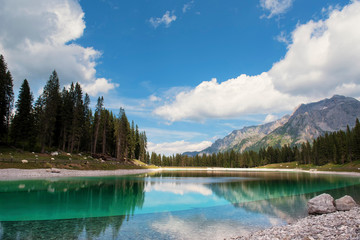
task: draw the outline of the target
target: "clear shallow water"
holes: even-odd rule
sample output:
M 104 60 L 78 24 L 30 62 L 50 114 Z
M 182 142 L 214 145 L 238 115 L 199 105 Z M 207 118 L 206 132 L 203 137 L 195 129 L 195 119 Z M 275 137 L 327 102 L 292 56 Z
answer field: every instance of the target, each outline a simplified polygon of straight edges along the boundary
M 78 178 L 38 180 L 8 181 L 0 181 L 0 239 L 222 239 L 248 233 L 248 232 L 277 225 L 286 224 L 306 215 L 306 203 L 309 198 L 326 191 L 337 198 L 347 194 L 353 196 L 358 203 L 360 199 L 360 178 L 351 177 L 294 173 L 217 173 L 195 172 L 165 172 L 156 174 L 125 177 Z

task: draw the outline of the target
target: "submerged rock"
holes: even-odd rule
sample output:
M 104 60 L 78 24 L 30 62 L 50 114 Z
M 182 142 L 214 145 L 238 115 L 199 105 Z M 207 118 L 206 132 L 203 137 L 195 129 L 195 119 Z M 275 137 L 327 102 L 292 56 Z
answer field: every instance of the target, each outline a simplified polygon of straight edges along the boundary
M 347 211 L 354 207 L 358 206 L 357 205 L 353 198 L 351 196 L 345 195 L 345 196 L 339 199 L 335 200 L 335 205 L 337 210 L 340 211 Z
M 318 214 L 331 213 L 336 211 L 336 209 L 334 203 L 334 199 L 331 195 L 324 193 L 309 200 L 307 204 L 308 208 L 308 213 L 311 214 Z

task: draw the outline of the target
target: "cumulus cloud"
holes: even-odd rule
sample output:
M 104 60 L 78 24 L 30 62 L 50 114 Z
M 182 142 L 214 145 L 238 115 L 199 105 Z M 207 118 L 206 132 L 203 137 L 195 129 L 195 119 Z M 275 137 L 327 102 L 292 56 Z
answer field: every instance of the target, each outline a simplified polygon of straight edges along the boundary
M 151 17 L 149 20 L 150 23 L 155 29 L 162 24 L 166 25 L 165 26 L 165 27 L 169 27 L 171 23 L 177 19 L 177 18 L 174 14 L 174 12 L 166 11 L 166 13 L 161 17 L 156 17 L 158 18 Z
M 258 114 L 272 110 L 274 112 L 286 110 L 291 108 L 299 102 L 299 98 L 293 97 L 287 94 L 284 94 L 275 89 L 273 84 L 267 73 L 256 76 L 252 76 L 242 75 L 236 78 L 220 83 L 215 79 L 203 82 L 194 89 L 182 92 L 178 94 L 173 102 L 164 105 L 155 109 L 154 113 L 172 122 L 186 119 L 200 121 L 210 118 L 234 118 L 241 115 Z
M 293 0 L 260 0 L 260 4 L 263 9 L 269 12 L 269 15 L 265 17 L 270 18 L 271 18 L 274 16 L 285 13 L 288 9 L 292 6 Z
M 327 96 L 333 94 L 335 89 L 339 88 L 345 84 L 352 84 L 356 86 L 360 85 L 360 31 L 358 25 L 360 21 L 360 1 L 355 1 L 349 5 L 345 6 L 342 10 L 334 9 L 326 20 L 312 21 L 299 26 L 292 32 L 292 44 L 288 46 L 288 50 L 284 59 L 276 63 L 269 72 L 269 76 L 273 79 L 274 86 L 281 91 L 294 95 L 314 95 Z M 356 96 L 360 96 L 359 91 Z M 345 90 L 344 94 L 348 93 Z
M 101 92 L 105 92 L 105 93 L 114 88 L 114 86 L 118 88 L 119 84 L 116 84 L 110 83 L 110 81 L 104 78 L 97 78 L 94 83 L 88 84 L 83 86 L 85 92 L 86 92 L 90 95 L 95 96 L 99 94 Z
M 60 78 L 61 84 L 66 85 L 73 81 L 89 86 L 98 82 L 107 82 L 107 88 L 98 90 L 98 92 L 106 92 L 110 89 L 114 88 L 115 84 L 104 78 L 100 79 L 96 79 L 96 61 L 102 54 L 91 47 L 83 47 L 77 44 L 70 42 L 82 37 L 85 27 L 84 14 L 78 1 L 74 0 L 62 0 L 46 1 L 38 0 L 30 1 L 22 0 L 16 1 L 6 0 L 2 0 L 0 11 L 0 53 L 4 55 L 15 81 L 15 87 L 19 86 L 23 79 L 27 78 L 30 82 L 33 88 L 38 89 L 43 86 L 53 70 L 56 69 Z
M 162 153 L 166 155 L 170 155 L 189 151 L 199 151 L 204 149 L 208 147 L 212 144 L 210 141 L 204 141 L 197 143 L 188 142 L 183 140 L 179 141 L 171 142 L 158 143 L 154 143 L 150 142 L 148 144 L 148 150 L 149 152 L 153 152 Z
M 204 81 L 195 88 L 178 93 L 174 99 L 155 109 L 154 113 L 170 121 L 191 120 L 203 121 L 209 118 L 217 118 L 222 119 L 239 117 L 254 114 L 265 114 L 291 110 L 300 103 L 316 100 L 326 97 L 330 97 L 334 94 L 342 94 L 355 97 L 360 97 L 360 44 L 360 31 L 358 27 L 360 20 L 360 1 L 354 1 L 342 9 L 334 8 L 325 20 L 311 21 L 305 24 L 298 25 L 291 35 L 291 40 L 285 57 L 274 65 L 269 71 L 256 76 L 242 75 L 236 78 L 219 83 L 214 79 L 210 81 Z

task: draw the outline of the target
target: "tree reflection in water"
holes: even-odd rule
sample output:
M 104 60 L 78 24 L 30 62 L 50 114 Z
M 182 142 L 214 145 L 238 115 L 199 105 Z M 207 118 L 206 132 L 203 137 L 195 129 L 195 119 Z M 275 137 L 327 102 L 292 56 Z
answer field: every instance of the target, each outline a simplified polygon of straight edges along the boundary
M 95 178 L 83 179 L 78 179 L 51 181 L 45 180 L 29 181 L 1 182 L 0 187 L 0 217 L 2 221 L 0 224 L 0 239 L 77 239 L 80 235 L 85 239 L 90 239 L 95 238 L 103 234 L 109 228 L 115 234 L 119 232 L 123 221 L 133 215 L 136 208 L 141 208 L 144 202 L 144 181 L 140 178 L 136 179 L 120 178 L 103 178 L 99 179 Z M 100 216 L 111 216 L 109 217 L 98 217 Z

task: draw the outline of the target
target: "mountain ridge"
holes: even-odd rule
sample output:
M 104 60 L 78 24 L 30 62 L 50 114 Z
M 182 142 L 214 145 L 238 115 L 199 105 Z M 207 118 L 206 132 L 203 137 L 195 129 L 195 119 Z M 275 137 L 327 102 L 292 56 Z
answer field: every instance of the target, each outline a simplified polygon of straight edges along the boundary
M 306 104 L 302 104 L 297 107 L 291 115 L 286 115 L 276 121 L 259 125 L 245 127 L 238 130 L 234 130 L 228 135 L 223 138 L 218 139 L 209 147 L 197 152 L 186 152 L 182 154 L 192 156 L 199 154 L 209 154 L 234 150 L 237 152 L 243 152 L 249 150 L 257 151 L 261 148 L 265 148 L 269 146 L 276 147 L 280 147 L 288 143 L 290 146 L 299 145 L 304 142 L 310 141 L 327 132 L 332 132 L 346 129 L 348 125 L 351 129 L 355 124 L 356 118 L 360 118 L 360 102 L 354 98 L 337 95 L 332 96 L 334 97 L 324 99 L 319 101 Z

